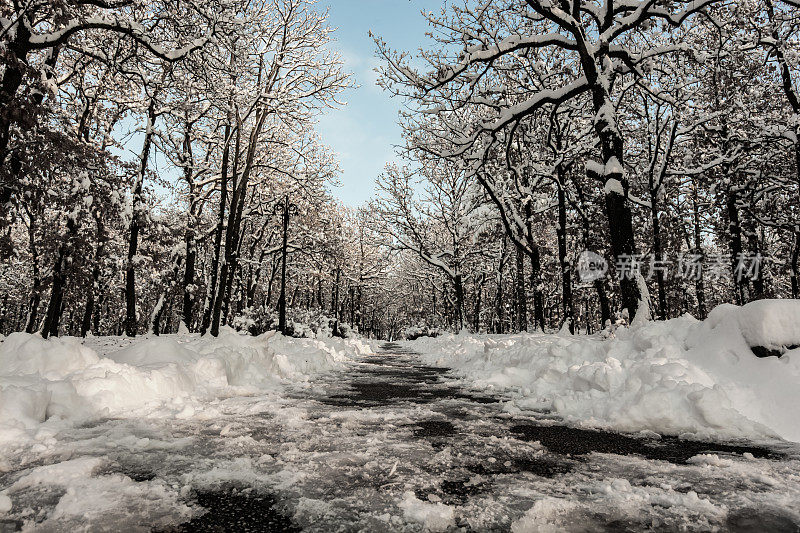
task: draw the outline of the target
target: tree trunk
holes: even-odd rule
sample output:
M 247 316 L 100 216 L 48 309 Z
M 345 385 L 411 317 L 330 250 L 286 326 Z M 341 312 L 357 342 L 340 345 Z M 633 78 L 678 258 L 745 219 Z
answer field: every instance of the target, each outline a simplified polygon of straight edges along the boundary
M 42 284 L 41 275 L 39 269 L 39 260 L 38 251 L 35 244 L 35 220 L 29 212 L 29 247 L 31 256 L 32 266 L 33 285 L 29 302 L 29 312 L 26 327 L 26 333 L 33 334 L 36 330 L 38 311 L 41 301 Z
M 594 280 L 593 285 L 596 291 L 600 310 L 600 330 L 603 330 L 612 320 L 610 303 L 607 295 L 605 283 L 605 278 Z M 596 249 L 592 238 L 590 218 L 582 208 L 580 212 L 582 221 L 583 245 L 586 250 Z M 588 300 L 587 302 L 587 315 L 588 313 Z
M 97 241 L 92 269 L 92 284 L 88 291 L 85 310 L 81 325 L 81 336 L 86 337 L 87 333 L 91 331 L 92 321 L 92 317 L 95 311 L 95 301 L 96 293 L 99 289 L 99 281 L 101 273 L 100 263 L 102 259 L 103 248 L 105 240 L 105 234 L 103 224 L 99 216 L 96 216 L 97 234 Z
M 658 191 L 651 189 L 650 193 L 651 199 L 650 213 L 652 226 L 653 238 L 653 250 L 656 262 L 664 261 L 661 235 L 659 213 L 657 202 L 658 198 Z M 668 314 L 664 273 L 663 269 L 656 269 L 656 277 L 658 296 L 658 316 L 661 320 L 665 320 Z
M 693 184 L 692 192 L 693 206 L 693 226 L 694 248 L 694 253 L 700 256 L 701 260 L 701 264 L 704 257 L 702 246 L 702 239 L 699 212 L 699 202 L 697 188 L 696 184 Z M 703 270 L 701 267 L 695 278 L 695 290 L 697 302 L 697 318 L 702 320 L 706 318 L 707 313 Z
M 164 304 L 165 297 L 163 293 L 162 293 L 159 298 L 151 314 L 149 330 L 149 333 L 153 334 L 157 336 L 160 334 L 160 327 Z
M 596 117 L 594 127 L 600 142 L 603 161 L 604 174 L 600 177 L 604 185 L 605 208 L 609 229 L 609 235 L 612 254 L 615 260 L 633 256 L 636 252 L 632 220 L 632 213 L 627 199 L 629 184 L 624 174 L 624 166 L 623 155 L 624 143 L 615 120 L 614 104 L 608 93 L 608 88 L 596 81 L 592 93 Z M 623 315 L 627 314 L 630 321 L 634 319 L 641 297 L 637 281 L 633 276 L 619 276 L 620 295 Z M 607 71 L 603 75 L 611 76 Z
M 571 274 L 570 264 L 567 255 L 567 210 L 566 195 L 563 184 L 563 177 L 560 176 L 558 185 L 558 224 L 557 229 L 558 253 L 559 266 L 561 271 L 562 299 L 562 313 L 563 323 L 569 322 L 569 331 L 574 334 L 575 328 L 575 320 L 573 304 Z M 560 165 L 559 166 L 559 175 L 561 174 Z
M 349 322 L 351 327 L 354 328 L 356 327 L 355 320 L 355 293 L 356 295 L 355 287 L 351 286 L 349 290 L 349 310 L 350 318 Z
M 533 240 L 534 229 L 533 231 L 532 209 L 531 202 L 527 201 L 524 209 L 528 227 L 531 269 L 530 278 L 530 287 L 533 294 L 534 314 L 533 321 L 534 329 L 539 329 L 544 332 L 545 324 L 541 276 L 541 269 L 540 248 Z M 527 313 L 524 328 L 527 329 Z
M 288 241 L 288 237 L 290 210 L 290 205 L 288 195 L 283 200 L 282 223 L 281 270 L 281 279 L 280 292 L 278 304 L 279 322 L 278 329 L 285 334 L 286 324 L 286 275 L 287 271 Z
M 622 194 L 612 190 L 605 194 L 606 213 L 609 224 L 612 254 L 616 259 L 634 256 L 635 250 L 633 243 L 632 219 L 630 208 L 625 197 L 626 193 Z M 635 315 L 641 297 L 636 280 L 629 276 L 619 276 L 620 294 L 623 313 L 632 321 Z
M 237 134 L 234 164 L 234 183 L 239 179 L 232 197 L 225 242 L 225 262 L 223 263 L 219 289 L 215 303 L 211 329 L 212 335 L 217 336 L 219 331 L 222 306 L 228 307 L 233 280 L 238 264 L 238 254 L 240 229 L 244 205 L 247 193 L 248 183 L 254 160 L 259 137 L 267 115 L 266 110 L 260 110 L 256 116 L 256 122 L 250 134 L 244 169 L 240 178 L 238 176 L 237 164 L 239 149 L 239 138 Z M 237 129 L 237 133 L 242 129 L 240 124 Z
M 99 269 L 95 266 L 93 266 L 92 275 L 92 288 L 89 289 L 87 294 L 84 314 L 81 323 L 81 331 L 80 333 L 81 337 L 86 337 L 91 330 L 92 320 L 95 304 L 95 297 L 94 297 L 96 281 L 99 276 Z
M 516 331 L 521 332 L 527 330 L 527 299 L 525 283 L 524 266 L 524 253 L 522 249 L 517 246 L 516 251 L 516 285 L 515 289 L 516 301 Z
M 189 330 L 192 331 L 195 293 L 196 289 L 194 285 L 195 281 L 195 267 L 197 252 L 195 238 L 195 229 L 193 225 L 186 228 L 185 242 L 186 250 L 186 256 L 183 283 L 183 290 L 182 321 Z M 195 219 L 194 206 L 191 206 L 189 215 L 190 219 Z
M 598 279 L 593 282 L 598 296 L 598 301 L 600 306 L 601 322 L 600 330 L 604 329 L 612 320 L 611 308 L 605 286 L 605 283 L 603 279 Z
M 748 277 L 748 281 L 752 283 L 752 292 L 748 296 L 750 301 L 757 300 L 765 298 L 766 292 L 763 271 L 763 264 L 760 264 L 761 257 L 766 254 L 762 254 L 762 244 L 755 226 L 755 223 L 749 216 L 746 220 L 746 235 L 750 256 L 749 260 L 755 262 L 759 262 L 757 271 L 754 270 L 752 276 Z
M 238 222 L 241 218 L 241 211 L 244 201 L 240 196 L 242 192 L 246 192 L 246 182 L 242 179 L 245 185 L 244 190 L 237 188 L 232 197 L 228 221 L 228 231 L 226 232 L 225 257 L 220 278 L 219 290 L 215 302 L 214 313 L 211 331 L 212 335 L 217 336 L 219 331 L 221 316 L 227 316 L 232 293 L 233 283 L 238 265 L 237 257 L 239 236 L 239 226 Z
M 252 270 L 248 279 L 247 296 L 247 307 L 252 309 L 255 304 L 255 297 L 256 289 L 260 281 L 263 270 L 263 262 L 266 254 L 266 250 L 262 250 L 258 261 L 258 265 Z
M 278 268 L 279 263 L 276 256 L 273 257 L 272 262 L 269 280 L 267 287 L 267 292 L 265 300 L 265 305 L 267 308 L 271 308 L 272 302 L 273 288 L 276 276 L 277 276 Z
M 125 334 L 130 337 L 135 337 L 137 332 L 136 294 L 135 283 L 135 260 L 138 249 L 138 241 L 142 220 L 142 203 L 143 185 L 147 170 L 156 119 L 155 100 L 152 96 L 148 104 L 146 129 L 139 164 L 139 168 L 133 191 L 131 217 L 125 280 L 125 293 L 126 307 Z
M 211 272 L 211 279 L 207 291 L 206 302 L 201 325 L 201 334 L 205 335 L 211 322 L 212 313 L 216 303 L 216 297 L 222 242 L 222 237 L 225 224 L 225 215 L 227 199 L 228 177 L 228 171 L 230 152 L 230 142 L 231 128 L 229 121 L 224 128 L 225 142 L 221 165 L 220 194 L 220 201 L 217 226 L 215 232 L 212 263 L 210 268 Z
M 65 283 L 64 266 L 64 256 L 65 252 L 62 246 L 56 261 L 53 272 L 50 297 L 42 330 L 42 337 L 46 339 L 50 336 L 57 337 L 59 332 L 59 325 L 62 308 L 63 298 L 63 291 Z
M 92 331 L 96 333 L 100 333 L 100 317 L 101 313 L 98 311 L 102 311 L 105 300 L 105 295 L 102 291 L 99 296 L 97 304 L 98 312 L 95 312 L 93 318 L 93 326 Z
M 458 273 L 453 279 L 455 296 L 454 317 L 454 326 L 457 331 L 461 331 L 464 327 L 464 291 L 462 274 Z
M 170 319 L 173 315 L 173 311 L 175 299 L 173 296 L 170 296 L 167 301 L 167 306 L 165 310 L 162 310 L 159 322 L 160 328 L 160 334 L 169 334 L 170 332 L 171 321 Z
M 7 162 L 9 152 L 8 147 L 10 142 L 11 128 L 15 115 L 11 108 L 16 105 L 15 97 L 22 83 L 23 77 L 23 69 L 28 60 L 27 55 L 30 50 L 27 44 L 31 36 L 28 26 L 21 21 L 15 26 L 16 31 L 14 40 L 7 45 L 7 56 L 4 60 L 4 67 L 2 83 L 0 85 L 0 181 L 0 207 L 9 204 L 18 186 L 15 176 L 19 171 Z M 0 213 L 0 232 L 5 233 L 6 219 L 5 207 Z
M 64 306 L 63 295 L 66 284 L 67 276 L 66 268 L 71 255 L 74 237 L 78 227 L 72 218 L 68 218 L 67 223 L 67 235 L 59 248 L 58 255 L 53 269 L 51 293 L 42 334 L 45 339 L 51 336 L 57 337 L 59 333 L 59 325 Z
M 495 333 L 503 333 L 504 331 L 503 325 L 505 320 L 504 313 L 503 284 L 503 269 L 506 258 L 506 235 L 502 236 L 500 256 L 497 276 L 495 302 L 496 322 L 494 330 Z
M 2 301 L 2 304 L 0 304 L 0 334 L 4 334 L 12 329 L 7 327 L 8 315 L 8 293 L 4 293 Z
M 332 291 L 332 309 L 334 313 L 334 321 L 333 336 L 339 336 L 339 288 L 341 269 L 337 266 L 335 277 L 335 285 Z
M 482 271 L 481 277 L 476 289 L 476 296 L 474 314 L 473 321 L 474 329 L 476 333 L 480 331 L 481 317 L 481 313 L 483 290 L 484 286 L 486 282 L 486 273 Z
M 357 290 L 356 301 L 356 309 L 355 318 L 358 323 L 358 330 L 359 332 L 363 331 L 363 310 L 362 306 L 363 300 L 363 287 L 361 283 L 363 283 L 363 279 L 361 279 Z
M 545 328 L 544 301 L 541 285 L 541 267 L 540 250 L 539 246 L 533 246 L 530 258 L 531 264 L 530 285 L 533 291 L 534 305 L 534 328 L 544 332 Z
M 743 250 L 742 232 L 737 201 L 737 194 L 733 189 L 729 189 L 726 198 L 726 204 L 729 227 L 729 241 L 731 265 L 731 273 L 735 296 L 736 304 L 743 305 L 746 301 L 746 281 L 740 274 L 738 267 L 739 262 L 742 256 Z
M 182 321 L 191 332 L 193 322 L 194 303 L 196 291 L 194 284 L 196 256 L 197 254 L 195 238 L 197 223 L 197 197 L 196 188 L 193 180 L 194 168 L 191 133 L 191 124 L 187 121 L 183 144 L 184 179 L 189 189 L 189 195 L 188 199 L 189 205 L 187 224 L 185 231 L 185 251 L 186 255 L 184 269 L 183 284 Z
M 225 234 L 225 239 L 224 256 L 219 276 L 217 291 L 213 301 L 213 310 L 211 322 L 211 335 L 215 337 L 219 335 L 219 330 L 223 304 L 228 283 L 230 258 L 233 252 L 232 234 L 234 227 L 235 214 L 237 210 L 238 202 L 238 188 L 236 182 L 237 177 L 236 164 L 234 161 L 233 182 L 233 193 L 231 199 Z M 237 155 L 239 144 L 237 139 L 235 151 Z

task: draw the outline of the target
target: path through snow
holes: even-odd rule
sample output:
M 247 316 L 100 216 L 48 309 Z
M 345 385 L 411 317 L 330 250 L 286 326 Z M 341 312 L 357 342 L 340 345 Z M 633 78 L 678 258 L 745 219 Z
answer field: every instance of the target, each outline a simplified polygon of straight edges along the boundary
M 567 427 L 546 412 L 507 413 L 502 398 L 469 389 L 445 370 L 422 365 L 416 356 L 395 345 L 386 345 L 382 354 L 361 359 L 344 368 L 278 394 L 220 399 L 181 419 L 110 419 L 54 435 L 57 445 L 16 454 L 0 467 L 0 507 L 13 506 L 0 520 L 0 531 L 34 528 L 43 531 L 107 530 L 210 531 L 285 531 L 295 528 L 311 531 L 463 530 L 468 531 L 622 531 L 659 530 L 800 531 L 800 449 L 790 444 L 765 448 L 723 445 L 649 436 L 629 436 Z

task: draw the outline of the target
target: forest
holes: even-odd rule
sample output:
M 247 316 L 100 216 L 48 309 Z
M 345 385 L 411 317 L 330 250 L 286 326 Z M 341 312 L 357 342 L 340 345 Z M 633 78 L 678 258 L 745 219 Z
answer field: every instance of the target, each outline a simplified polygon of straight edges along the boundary
M 336 36 L 324 9 L 311 0 L 4 0 L 0 8 L 2 72 L 0 102 L 0 333 L 40 332 L 42 336 L 135 335 L 189 331 L 217 335 L 223 325 L 257 334 L 273 328 L 295 336 L 359 334 L 388 340 L 449 330 L 499 333 L 540 330 L 594 333 L 614 324 L 691 315 L 702 320 L 719 303 L 800 297 L 800 6 L 799 0 L 569 2 L 565 0 L 463 0 L 426 13 L 430 37 L 419 50 L 402 50 L 374 35 L 381 89 L 405 103 L 399 118 L 405 140 L 377 180 L 378 195 L 361 208 L 346 207 L 335 195 L 336 183 L 349 179 L 315 130 L 320 115 L 345 104 L 342 94 L 355 85 L 340 56 L 328 46 Z

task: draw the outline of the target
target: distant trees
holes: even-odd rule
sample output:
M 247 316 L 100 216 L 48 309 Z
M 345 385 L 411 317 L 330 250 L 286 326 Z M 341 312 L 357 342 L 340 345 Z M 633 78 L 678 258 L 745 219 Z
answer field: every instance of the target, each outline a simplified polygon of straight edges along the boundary
M 421 199 L 417 199 L 414 191 L 416 178 L 410 169 L 388 166 L 384 174 L 378 180 L 379 189 L 384 193 L 374 206 L 374 212 L 379 224 L 378 231 L 386 236 L 385 245 L 392 249 L 412 252 L 429 265 L 437 269 L 445 276 L 452 288 L 453 325 L 459 330 L 466 326 L 465 307 L 465 278 L 468 274 L 468 264 L 481 250 L 476 234 L 483 222 L 479 208 L 480 200 L 463 171 L 448 162 L 431 163 L 423 161 L 419 171 L 425 182 L 425 189 Z
M 387 87 L 415 101 L 418 108 L 441 115 L 450 125 L 448 135 L 437 137 L 449 140 L 449 145 L 436 152 L 442 157 L 474 161 L 473 171 L 479 176 L 489 150 L 498 143 L 508 149 L 518 142 L 518 137 L 535 128 L 536 115 L 580 99 L 591 106 L 593 138 L 599 161 L 588 159 L 585 172 L 603 188 L 609 242 L 614 257 L 636 254 L 631 209 L 627 198 L 630 186 L 624 166 L 625 145 L 617 110 L 629 84 L 644 83 L 642 73 L 654 62 L 688 49 L 684 45 L 659 39 L 656 31 L 649 30 L 656 23 L 678 28 L 696 13 L 714 2 L 674 2 L 668 6 L 654 2 L 607 2 L 603 5 L 591 1 L 551 2 L 509 0 L 453 9 L 447 16 L 429 18 L 430 24 L 443 30 L 438 39 L 439 48 L 425 54 L 431 72 L 422 75 L 408 65 L 403 54 L 393 53 L 379 40 L 379 50 L 386 60 L 384 79 Z M 640 284 L 635 278 L 623 277 L 619 279 L 622 307 L 632 319 L 640 303 Z M 508 169 L 513 172 L 521 165 L 507 156 Z M 647 32 L 656 39 L 633 37 Z M 518 178 L 526 187 L 524 172 Z M 519 241 L 514 230 L 508 235 Z M 467 120 L 456 126 L 452 120 Z M 498 201 L 498 207 L 503 209 L 506 202 Z M 491 195 L 498 192 L 487 187 Z

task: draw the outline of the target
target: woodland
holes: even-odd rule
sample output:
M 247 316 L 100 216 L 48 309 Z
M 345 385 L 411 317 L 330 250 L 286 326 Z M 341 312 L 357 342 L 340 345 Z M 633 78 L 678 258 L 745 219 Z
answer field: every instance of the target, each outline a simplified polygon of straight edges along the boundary
M 348 179 L 314 128 L 320 115 L 345 104 L 343 94 L 355 84 L 330 42 L 335 36 L 324 9 L 310 0 L 2 0 L 0 40 L 0 333 L 40 332 L 42 336 L 135 335 L 190 331 L 216 335 L 226 325 L 256 333 L 278 328 L 294 336 L 358 334 L 388 339 L 463 330 L 497 333 L 540 330 L 600 331 L 610 324 L 692 315 L 702 320 L 717 304 L 800 297 L 800 5 L 797 0 L 614 0 L 462 0 L 428 13 L 429 39 L 417 50 L 399 50 L 375 34 L 381 88 L 404 103 L 398 160 L 376 177 L 377 197 L 359 208 L 346 207 L 335 195 L 336 183 Z M 605 261 L 608 273 L 588 277 L 580 269 L 588 251 Z

